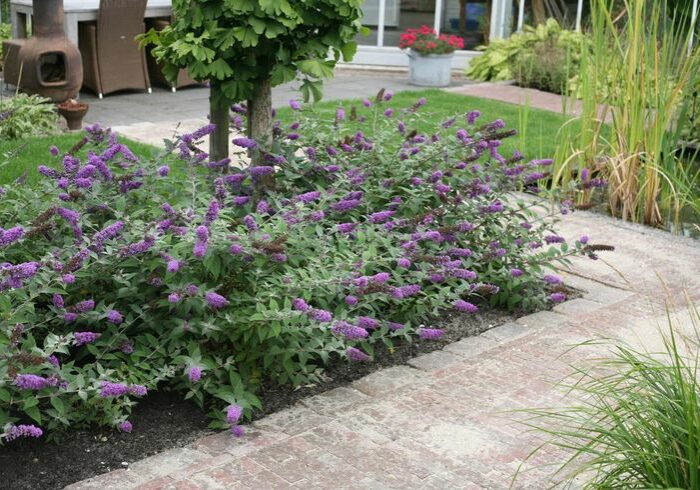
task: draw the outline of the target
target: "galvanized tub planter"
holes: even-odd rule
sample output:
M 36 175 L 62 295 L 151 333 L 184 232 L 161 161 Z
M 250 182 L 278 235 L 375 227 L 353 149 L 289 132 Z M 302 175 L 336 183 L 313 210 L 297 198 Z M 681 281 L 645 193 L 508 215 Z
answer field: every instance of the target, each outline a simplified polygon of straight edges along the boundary
M 423 55 L 408 49 L 407 54 L 409 58 L 409 83 L 413 85 L 433 87 L 444 87 L 450 85 L 453 53 Z

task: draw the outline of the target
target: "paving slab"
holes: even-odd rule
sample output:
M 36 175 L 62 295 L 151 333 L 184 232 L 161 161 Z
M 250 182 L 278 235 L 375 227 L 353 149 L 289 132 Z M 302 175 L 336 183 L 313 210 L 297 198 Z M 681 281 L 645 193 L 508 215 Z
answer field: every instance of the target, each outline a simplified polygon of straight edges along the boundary
M 71 485 L 71 489 L 188 488 L 286 488 L 329 489 L 370 488 L 508 489 L 520 465 L 529 470 L 519 474 L 512 489 L 543 489 L 552 485 L 552 466 L 567 456 L 560 451 L 547 448 L 528 461 L 529 452 L 542 443 L 542 436 L 526 431 L 521 424 L 524 408 L 564 406 L 572 402 L 556 385 L 571 373 L 571 364 L 582 365 L 609 352 L 607 345 L 594 343 L 572 348 L 589 340 L 618 337 L 634 345 L 656 348 L 660 345 L 659 326 L 666 322 L 666 300 L 673 300 L 670 308 L 682 319 L 688 316 L 683 296 L 700 303 L 700 244 L 692 240 L 622 223 L 603 216 L 577 212 L 562 218 L 557 231 L 571 240 L 587 233 L 593 242 L 616 245 L 615 253 L 601 254 L 600 260 L 576 259 L 562 270 L 562 276 L 582 291 L 582 297 L 557 306 L 553 311 L 539 312 L 411 360 L 408 364 L 378 371 L 349 385 L 305 400 L 288 409 L 270 415 L 253 423 L 244 439 L 234 439 L 226 432 L 206 436 L 185 448 L 174 449 L 122 469 Z
M 154 87 L 151 94 L 141 91 L 126 91 L 107 95 L 101 100 L 89 92 L 83 92 L 80 96 L 81 100 L 91 105 L 84 122 L 91 123 L 97 122 L 106 127 L 129 125 L 146 121 L 153 123 L 180 121 L 190 119 L 205 118 L 209 111 L 209 88 L 195 86 L 181 89 L 174 93 L 164 88 Z M 334 78 L 327 81 L 324 85 L 324 100 L 329 100 L 367 97 L 376 94 L 382 87 L 393 91 L 416 90 L 415 86 L 408 85 L 408 73 L 384 71 L 340 68 L 335 70 Z M 290 99 L 302 99 L 298 90 L 299 83 L 295 81 L 273 88 L 272 95 L 273 107 L 281 107 L 286 105 Z

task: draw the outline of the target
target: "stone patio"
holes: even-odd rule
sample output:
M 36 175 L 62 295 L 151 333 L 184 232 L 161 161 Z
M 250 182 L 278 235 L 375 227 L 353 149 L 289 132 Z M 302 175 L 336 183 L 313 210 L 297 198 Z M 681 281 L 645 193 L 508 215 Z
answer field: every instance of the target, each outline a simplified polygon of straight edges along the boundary
M 381 370 L 346 386 L 306 399 L 293 407 L 261 419 L 247 428 L 247 436 L 237 440 L 227 433 L 212 434 L 184 448 L 176 448 L 97 477 L 69 486 L 73 489 L 168 489 L 295 488 L 318 489 L 339 488 L 508 489 L 518 468 L 522 470 L 512 488 L 541 489 L 552 483 L 550 464 L 562 461 L 563 454 L 547 449 L 528 460 L 529 453 L 543 441 L 516 421 L 523 416 L 512 410 L 563 405 L 568 400 L 554 384 L 570 374 L 570 364 L 582 365 L 590 358 L 606 353 L 602 345 L 570 350 L 571 346 L 594 338 L 621 338 L 632 343 L 653 346 L 659 342 L 658 325 L 665 325 L 665 300 L 673 300 L 679 316 L 685 313 L 682 295 L 687 292 L 693 302 L 700 301 L 700 243 L 585 212 L 565 216 L 558 231 L 571 240 L 583 233 L 591 235 L 593 243 L 615 244 L 617 251 L 602 255 L 599 261 L 577 258 L 562 273 L 567 283 L 581 289 L 584 297 L 557 305 L 553 311 L 535 313 L 412 360 L 408 364 Z

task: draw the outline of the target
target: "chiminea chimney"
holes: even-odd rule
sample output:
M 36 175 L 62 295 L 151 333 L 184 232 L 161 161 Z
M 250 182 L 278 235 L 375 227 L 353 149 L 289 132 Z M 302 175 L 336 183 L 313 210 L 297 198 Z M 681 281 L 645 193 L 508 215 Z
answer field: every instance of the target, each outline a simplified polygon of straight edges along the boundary
M 33 0 L 33 37 L 26 39 L 17 39 L 6 42 L 5 82 L 18 86 L 25 93 L 36 94 L 49 98 L 56 102 L 61 102 L 76 97 L 82 84 L 83 76 L 82 60 L 78 48 L 68 40 L 63 29 L 64 12 L 63 7 L 63 0 Z

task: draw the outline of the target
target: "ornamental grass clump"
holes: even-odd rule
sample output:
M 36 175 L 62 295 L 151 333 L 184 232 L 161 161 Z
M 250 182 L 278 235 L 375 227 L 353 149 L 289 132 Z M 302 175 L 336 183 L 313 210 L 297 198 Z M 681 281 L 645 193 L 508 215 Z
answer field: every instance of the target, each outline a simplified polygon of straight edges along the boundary
M 198 141 L 214 129 L 211 125 L 170 142 L 161 157 L 141 161 L 107 129 L 89 127 L 81 145 L 89 150 L 83 161 L 71 154 L 46 156 L 54 162 L 39 169 L 45 178 L 37 187 L 11 186 L 5 189 L 0 210 L 0 291 L 0 427 L 5 440 L 91 423 L 113 426 L 124 432 L 139 431 L 128 417 L 138 398 L 158 389 L 174 389 L 210 410 L 213 427 L 230 427 L 236 436 L 243 433 L 240 423 L 261 405 L 256 394 L 264 381 L 300 385 L 319 381 L 325 365 L 340 362 L 370 362 L 381 352 L 414 339 L 436 339 L 442 335 L 438 315 L 454 310 L 472 314 L 485 305 L 531 310 L 544 307 L 564 291 L 543 276 L 545 269 L 577 252 L 594 256 L 598 248 L 584 237 L 569 244 L 549 230 L 551 215 L 535 211 L 536 203 L 510 191 L 530 186 L 552 163 L 499 154 L 500 140 L 513 134 L 502 121 L 480 122 L 477 111 L 457 116 L 424 135 L 413 129 L 427 100 L 388 114 L 384 107 L 391 95 L 382 93 L 361 108 L 339 109 L 331 120 L 322 120 L 296 102 L 292 107 L 299 118 L 289 127 L 275 121 L 273 145 L 237 138 L 241 156 L 253 154 L 266 165 L 240 169 L 241 161 L 210 161 Z M 233 118 L 246 111 L 238 106 Z
M 700 317 L 695 306 L 690 303 L 684 322 L 669 317 L 668 332 L 662 332 L 663 344 L 659 351 L 641 349 L 618 342 L 611 343 L 611 357 L 597 360 L 590 368 L 577 368 L 575 381 L 569 386 L 572 403 L 568 407 L 530 410 L 532 417 L 527 424 L 550 437 L 550 441 L 538 449 L 553 446 L 569 455 L 558 468 L 553 485 L 576 480 L 577 487 L 586 489 L 619 488 L 659 488 L 700 489 L 700 381 L 698 377 L 700 338 Z

